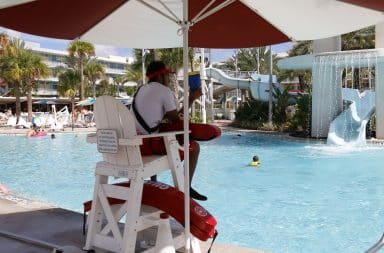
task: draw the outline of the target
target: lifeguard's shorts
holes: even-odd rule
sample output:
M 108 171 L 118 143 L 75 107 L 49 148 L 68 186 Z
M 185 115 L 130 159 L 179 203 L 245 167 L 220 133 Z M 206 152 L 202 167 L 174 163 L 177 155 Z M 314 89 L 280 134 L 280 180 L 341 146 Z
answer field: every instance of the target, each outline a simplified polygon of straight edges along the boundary
M 220 128 L 214 125 L 206 124 L 193 123 L 189 123 L 190 135 L 189 133 L 190 139 L 189 151 L 192 152 L 197 149 L 199 144 L 195 141 L 206 141 L 214 139 L 220 136 L 221 132 Z M 165 146 L 162 137 L 156 137 L 152 138 L 143 139 L 143 145 L 140 146 L 141 154 L 145 156 L 154 154 L 158 155 L 162 155 L 166 154 Z M 159 132 L 179 131 L 183 130 L 183 120 L 178 122 L 169 124 L 170 123 L 163 123 L 159 125 Z M 177 135 L 176 137 L 180 145 L 183 145 L 183 135 Z M 183 160 L 183 151 L 179 151 L 181 160 Z
M 154 155 L 164 155 L 166 154 L 166 150 L 163 139 L 162 137 L 154 137 L 152 138 L 147 138 L 143 139 L 143 143 L 140 147 L 141 153 L 143 156 Z M 190 153 L 198 147 L 198 143 L 194 140 L 190 140 L 189 149 Z M 181 136 L 176 138 L 181 146 L 183 142 L 183 136 Z M 184 157 L 184 153 L 183 151 L 179 151 L 180 157 L 182 161 Z

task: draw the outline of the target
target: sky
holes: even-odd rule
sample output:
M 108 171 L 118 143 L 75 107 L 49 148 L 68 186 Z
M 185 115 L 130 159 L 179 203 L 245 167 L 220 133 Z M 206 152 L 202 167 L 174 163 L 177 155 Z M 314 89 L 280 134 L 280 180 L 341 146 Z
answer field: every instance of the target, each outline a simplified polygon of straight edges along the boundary
M 3 28 L 0 27 L 0 32 L 5 32 L 11 37 L 15 37 L 23 40 L 27 42 L 32 42 L 40 44 L 40 48 L 45 48 L 65 51 L 70 41 L 66 40 L 52 39 L 44 37 L 35 36 Z M 119 48 L 112 46 L 104 45 L 100 45 L 94 44 L 97 56 L 106 57 L 110 55 L 114 55 L 126 57 L 132 56 L 132 48 Z M 219 62 L 224 61 L 229 58 L 235 53 L 235 49 L 211 49 L 211 62 Z M 288 42 L 286 43 L 279 44 L 271 46 L 274 53 L 278 53 L 287 52 L 292 46 L 292 42 Z

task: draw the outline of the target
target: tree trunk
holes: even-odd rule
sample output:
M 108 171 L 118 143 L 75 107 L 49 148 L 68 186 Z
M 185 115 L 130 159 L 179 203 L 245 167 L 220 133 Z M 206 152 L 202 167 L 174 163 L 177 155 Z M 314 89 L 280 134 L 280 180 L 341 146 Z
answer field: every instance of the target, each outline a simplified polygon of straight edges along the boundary
M 20 84 L 21 83 L 17 82 L 15 84 L 15 96 L 16 100 L 15 102 L 16 118 L 16 126 L 19 122 L 19 120 L 21 112 L 21 108 L 20 93 Z
M 362 87 L 361 88 L 360 77 L 360 69 L 358 68 L 354 69 L 353 70 L 353 88 L 355 89 L 359 89 L 359 91 Z
M 74 98 L 71 98 L 72 115 L 72 125 L 71 123 L 72 127 L 72 131 L 74 131 L 74 124 L 75 110 Z
M 93 97 L 96 98 L 96 82 L 93 82 Z
M 174 92 L 174 96 L 175 96 L 177 110 L 181 109 L 180 108 L 178 100 L 179 102 L 179 87 L 177 77 L 177 75 L 175 74 L 171 76 L 170 82 L 170 86 L 169 88 Z
M 154 48 L 154 59 L 155 61 L 159 61 L 161 58 L 159 53 L 157 49 L 156 51 Z
M 28 122 L 31 122 L 32 120 L 32 83 L 28 83 L 27 85 L 28 89 L 27 100 L 28 116 Z
M 83 60 L 84 59 L 80 58 L 80 74 L 81 78 L 80 91 L 80 101 L 84 100 L 84 75 L 83 70 L 84 72 L 83 68 L 84 68 L 83 64 Z
M 304 76 L 302 75 L 300 75 L 298 76 L 299 80 L 299 88 L 300 90 L 304 90 L 305 86 L 304 80 Z

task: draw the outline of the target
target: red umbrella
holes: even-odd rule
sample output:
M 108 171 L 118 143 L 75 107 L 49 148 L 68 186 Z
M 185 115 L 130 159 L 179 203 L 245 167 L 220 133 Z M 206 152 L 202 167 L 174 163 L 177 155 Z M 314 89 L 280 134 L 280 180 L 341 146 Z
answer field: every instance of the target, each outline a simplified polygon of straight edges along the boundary
M 240 48 L 262 46 L 287 41 L 291 39 L 300 40 L 311 40 L 335 36 L 372 25 L 383 22 L 384 18 L 380 12 L 335 0 L 188 0 L 34 0 L 0 0 L 0 26 L 35 35 L 72 40 L 78 38 L 95 43 L 135 48 L 158 48 L 183 47 L 184 83 L 184 89 L 187 93 L 184 97 L 184 104 L 188 104 L 188 46 L 214 48 Z M 184 106 L 184 126 L 185 182 L 189 181 L 188 116 L 188 107 Z M 189 238 L 189 200 L 185 197 L 185 216 L 186 238 Z M 189 196 L 189 186 L 187 182 L 185 188 L 185 193 Z
M 384 1 L 376 0 L 341 0 L 341 1 L 359 6 L 375 10 L 383 12 L 384 10 Z
M 189 32 L 189 46 L 196 47 L 223 48 L 239 48 L 269 45 L 292 40 L 310 40 L 334 36 L 369 26 L 384 21 L 383 16 L 379 12 L 345 3 L 349 2 L 365 6 L 379 7 L 384 5 L 381 1 L 347 0 L 343 2 L 334 0 L 211 0 L 189 0 L 188 13 L 190 23 Z M 183 18 L 183 1 L 167 0 L 160 1 L 150 0 L 100 0 L 96 2 L 91 0 L 37 0 L 33 1 L 19 0 L 10 4 L 9 1 L 0 1 L 0 11 L 0 25 L 11 29 L 36 35 L 70 40 L 80 38 L 96 43 L 136 48 L 157 48 L 182 47 L 182 37 L 179 31 Z

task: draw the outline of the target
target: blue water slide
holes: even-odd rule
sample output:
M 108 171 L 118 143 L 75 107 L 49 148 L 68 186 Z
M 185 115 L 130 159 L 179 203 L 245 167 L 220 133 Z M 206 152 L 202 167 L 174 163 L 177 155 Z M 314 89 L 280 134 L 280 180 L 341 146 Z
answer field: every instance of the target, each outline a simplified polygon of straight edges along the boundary
M 328 134 L 327 143 L 335 145 L 345 145 L 347 144 L 362 145 L 366 144 L 366 125 L 371 117 L 375 110 L 375 92 L 367 90 L 361 93 L 357 89 L 343 88 L 342 91 L 342 95 L 344 102 L 348 104 L 348 107 L 343 111 L 331 122 Z
M 242 78 L 236 78 L 229 76 L 224 72 L 222 70 L 214 68 L 207 68 L 206 73 L 207 77 L 215 80 L 215 82 L 219 83 L 226 87 L 233 88 L 245 89 L 249 89 L 252 97 L 256 100 L 267 102 L 269 98 L 269 75 L 265 75 L 257 74 L 256 73 L 252 74 L 250 78 L 246 79 Z M 281 88 L 281 85 L 276 82 L 276 76 L 272 76 L 272 81 L 274 86 Z

